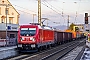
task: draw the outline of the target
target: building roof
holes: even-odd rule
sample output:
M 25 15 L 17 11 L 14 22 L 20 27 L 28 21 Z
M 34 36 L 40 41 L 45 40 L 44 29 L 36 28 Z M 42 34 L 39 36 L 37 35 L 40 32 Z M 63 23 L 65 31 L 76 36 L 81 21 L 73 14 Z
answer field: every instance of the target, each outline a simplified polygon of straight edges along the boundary
M 10 0 L 7 0 L 9 3 L 18 14 L 20 15 L 17 11 L 12 5 L 9 1 Z

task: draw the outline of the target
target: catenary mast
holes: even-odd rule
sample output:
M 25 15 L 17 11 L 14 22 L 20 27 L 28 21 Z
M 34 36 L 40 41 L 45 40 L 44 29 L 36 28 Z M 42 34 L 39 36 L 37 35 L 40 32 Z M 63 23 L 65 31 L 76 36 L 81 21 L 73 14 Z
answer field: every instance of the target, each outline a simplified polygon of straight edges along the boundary
M 41 0 L 38 0 L 38 22 L 41 26 Z

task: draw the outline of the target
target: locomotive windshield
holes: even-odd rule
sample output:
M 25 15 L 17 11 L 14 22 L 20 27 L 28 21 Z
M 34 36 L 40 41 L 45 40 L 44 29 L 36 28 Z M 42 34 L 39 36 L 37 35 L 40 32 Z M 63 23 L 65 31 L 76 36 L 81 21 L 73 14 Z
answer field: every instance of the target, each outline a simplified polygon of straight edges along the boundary
M 36 33 L 36 28 L 21 28 L 20 33 L 21 36 L 34 36 Z

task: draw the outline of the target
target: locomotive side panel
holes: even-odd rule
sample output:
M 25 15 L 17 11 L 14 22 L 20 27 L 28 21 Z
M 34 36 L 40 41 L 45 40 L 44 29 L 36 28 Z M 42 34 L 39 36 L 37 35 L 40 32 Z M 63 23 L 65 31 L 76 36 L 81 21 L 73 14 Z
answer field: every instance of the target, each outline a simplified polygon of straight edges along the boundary
M 43 37 L 43 30 L 41 29 L 39 29 L 38 37 L 39 43 L 42 43 Z
M 50 30 L 52 31 L 48 30 L 43 30 L 43 42 L 54 41 L 54 31 Z

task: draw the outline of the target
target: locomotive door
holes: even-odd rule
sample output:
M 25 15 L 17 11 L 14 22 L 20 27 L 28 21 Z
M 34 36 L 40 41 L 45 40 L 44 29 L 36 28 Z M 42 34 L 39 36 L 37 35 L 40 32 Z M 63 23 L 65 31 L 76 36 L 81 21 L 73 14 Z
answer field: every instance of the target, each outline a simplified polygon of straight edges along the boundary
M 39 33 L 40 35 L 39 34 L 40 37 L 40 43 L 44 42 L 43 41 L 43 30 L 41 28 Z

